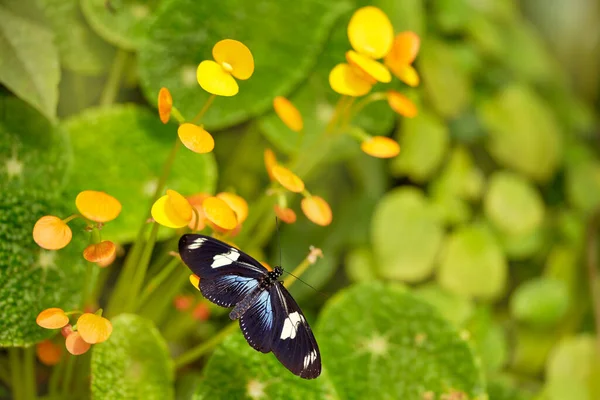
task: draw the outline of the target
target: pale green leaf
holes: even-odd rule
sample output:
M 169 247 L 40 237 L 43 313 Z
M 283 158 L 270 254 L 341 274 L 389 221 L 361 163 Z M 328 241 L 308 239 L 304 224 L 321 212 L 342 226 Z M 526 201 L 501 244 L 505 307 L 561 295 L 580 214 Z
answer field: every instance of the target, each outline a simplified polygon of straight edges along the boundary
M 568 309 L 570 302 L 568 288 L 565 282 L 557 279 L 542 277 L 538 277 L 523 283 L 518 287 L 512 295 L 510 301 L 510 310 L 513 317 L 518 320 L 536 326 L 546 327 L 556 325 L 565 315 Z
M 351 250 L 346 256 L 344 265 L 346 274 L 352 282 L 362 282 L 376 279 L 376 264 L 374 256 L 371 249 L 367 247 L 359 247 Z
M 475 310 L 473 302 L 467 298 L 448 291 L 442 288 L 436 282 L 431 282 L 420 286 L 415 289 L 415 295 L 420 299 L 426 302 L 437 309 L 440 314 L 457 327 L 462 326 L 471 316 Z
M 572 206 L 586 213 L 590 213 L 600 207 L 600 162 L 594 159 L 591 160 L 574 163 L 567 166 L 566 173 L 565 190 L 569 201 Z

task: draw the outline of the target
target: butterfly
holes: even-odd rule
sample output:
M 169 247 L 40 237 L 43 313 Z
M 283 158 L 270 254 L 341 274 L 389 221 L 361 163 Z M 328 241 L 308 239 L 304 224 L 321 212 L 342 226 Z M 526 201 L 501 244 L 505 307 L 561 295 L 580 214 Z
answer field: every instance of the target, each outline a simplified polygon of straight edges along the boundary
M 179 252 L 183 261 L 200 279 L 199 289 L 206 298 L 220 306 L 233 308 L 229 315 L 232 320 L 239 319 L 240 327 L 247 342 L 256 350 L 265 353 L 273 352 L 279 361 L 294 374 L 306 379 L 317 378 L 321 372 L 321 357 L 316 340 L 300 308 L 287 290 L 278 279 L 284 271 L 280 266 L 271 271 L 267 270 L 261 263 L 243 252 L 215 238 L 198 234 L 184 234 L 179 241 Z

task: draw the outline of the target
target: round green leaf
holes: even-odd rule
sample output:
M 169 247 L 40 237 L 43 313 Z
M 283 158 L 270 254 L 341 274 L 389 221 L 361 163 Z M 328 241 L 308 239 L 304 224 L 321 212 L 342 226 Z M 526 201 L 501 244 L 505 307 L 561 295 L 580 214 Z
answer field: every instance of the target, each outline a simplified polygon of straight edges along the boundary
M 415 295 L 420 299 L 426 302 L 438 310 L 441 315 L 454 324 L 454 326 L 459 327 L 470 318 L 474 311 L 474 307 L 473 302 L 469 299 L 443 289 L 437 283 L 431 282 L 418 287 L 415 291 Z
M 387 193 L 377 206 L 372 220 L 371 231 L 371 238 L 378 269 L 378 275 L 390 279 L 396 279 L 409 282 L 415 282 L 425 279 L 433 273 L 434 261 L 443 238 L 443 229 L 434 211 L 421 191 L 415 188 L 399 188 Z
M 325 368 L 334 385 L 339 398 L 350 399 L 384 398 L 397 399 L 450 398 L 454 396 L 475 399 L 485 399 L 485 390 L 481 372 L 469 345 L 459 335 L 449 322 L 444 319 L 428 305 L 410 295 L 398 286 L 374 282 L 357 285 L 340 292 L 326 304 L 320 316 L 316 331 L 316 337 L 319 342 Z
M 376 279 L 375 268 L 376 270 L 376 264 L 374 256 L 371 249 L 367 247 L 359 247 L 361 248 L 352 249 L 346 256 L 344 265 L 346 274 L 352 282 L 359 282 L 372 280 Z
M 496 372 L 500 370 L 506 362 L 509 351 L 507 338 L 503 328 L 498 322 L 494 320 L 491 311 L 488 307 L 483 306 L 478 308 L 471 318 L 465 325 L 475 349 L 481 360 L 483 366 L 488 375 Z
M 406 175 L 416 182 L 425 182 L 435 173 L 443 161 L 447 151 L 449 143 L 449 134 L 448 129 L 444 123 L 435 115 L 423 110 L 416 117 L 404 120 L 399 131 L 399 140 L 401 151 L 398 157 L 395 157 L 390 164 L 391 172 L 397 176 L 402 176 Z
M 586 213 L 591 213 L 600 206 L 600 162 L 592 158 L 591 160 L 573 163 L 567 167 L 566 184 L 566 192 L 571 205 L 580 210 Z
M 504 293 L 507 275 L 507 264 L 501 249 L 489 229 L 483 225 L 468 225 L 458 229 L 447 237 L 442 253 L 438 276 L 438 280 L 441 286 L 451 291 L 464 296 L 477 297 L 488 300 L 496 299 Z
M 196 68 L 202 60 L 212 60 L 212 48 L 220 39 L 231 38 L 243 42 L 252 52 L 255 63 L 254 75 L 246 81 L 239 81 L 240 91 L 236 96 L 228 98 L 218 98 L 203 118 L 203 122 L 211 129 L 221 129 L 241 122 L 270 108 L 274 97 L 286 94 L 305 78 L 319 55 L 334 23 L 347 6 L 346 2 L 327 2 L 312 0 L 300 2 L 291 8 L 285 2 L 268 2 L 259 7 L 254 3 L 242 0 L 233 0 L 226 3 L 215 1 L 174 0 L 167 3 L 158 11 L 150 29 L 149 37 L 140 50 L 140 77 L 146 97 L 154 104 L 160 87 L 167 86 L 173 95 L 175 106 L 190 120 L 210 95 L 200 88 L 196 79 Z M 309 29 L 300 21 L 311 21 Z M 187 18 L 180 18 L 183 12 Z
M 520 285 L 512 295 L 510 302 L 510 311 L 515 319 L 537 326 L 545 327 L 554 325 L 564 317 L 569 307 L 569 295 L 567 285 L 562 281 L 555 279 L 542 277 L 538 277 Z
M 551 334 L 547 331 L 541 331 L 538 329 L 526 329 L 519 327 L 514 338 L 514 347 L 512 357 L 511 370 L 529 375 L 537 375 L 542 371 L 549 353 L 552 348 L 556 343 L 556 339 L 555 335 Z
M 148 34 L 150 20 L 154 11 L 162 1 L 160 0 L 149 0 L 144 1 L 132 0 L 109 1 L 103 0 L 81 0 L 81 8 L 85 17 L 88 21 L 93 29 L 104 39 L 123 49 L 132 50 L 138 49 Z
M 496 172 L 490 177 L 486 194 L 484 200 L 484 207 L 486 215 L 500 230 L 510 235 L 522 235 L 530 233 L 539 227 L 543 220 L 544 216 L 544 204 L 541 196 L 534 186 L 520 175 L 508 172 Z
M 112 320 L 113 330 L 111 337 L 105 342 L 93 346 L 91 365 L 92 382 L 91 389 L 94 398 L 174 399 L 174 368 L 166 343 L 154 325 L 149 321 L 136 315 L 128 314 L 122 314 Z
M 600 354 L 597 349 L 596 338 L 591 335 L 579 335 L 579 336 L 564 338 L 551 352 L 546 368 L 546 388 L 545 392 L 549 400 L 590 400 L 600 398 Z
M 548 236 L 547 231 L 542 228 L 544 227 L 538 227 L 538 228 L 528 233 L 515 235 L 508 234 L 504 231 L 494 230 L 495 234 L 507 257 L 511 260 L 521 260 L 530 259 L 544 249 L 544 245 L 548 242 Z
M 99 190 L 104 191 L 117 198 L 122 204 L 122 211 L 117 219 L 106 224 L 103 229 L 103 235 L 111 240 L 125 242 L 133 240 L 145 216 L 149 216 L 150 202 L 164 164 L 177 137 L 176 127 L 172 125 L 163 125 L 153 113 L 133 105 L 91 109 L 66 121 L 65 127 L 70 134 L 74 154 L 72 174 L 64 198 L 66 203 L 73 204 L 78 192 L 85 190 Z M 181 145 L 165 187 L 178 191 L 184 195 L 190 195 L 197 192 L 213 192 L 217 175 L 213 154 L 196 154 Z
M 319 378 L 312 380 L 305 380 L 294 375 L 281 365 L 274 355 L 260 353 L 249 346 L 242 334 L 239 331 L 229 337 L 215 349 L 204 370 L 204 378 L 196 393 L 195 399 L 238 399 L 249 398 L 256 399 L 260 398 L 277 399 L 319 399 L 333 397 L 335 392 L 326 374 L 322 374 Z
M 487 102 L 482 102 L 478 110 L 479 116 L 489 135 L 487 146 L 490 153 L 499 164 L 515 170 L 537 181 L 544 182 L 553 176 L 561 160 L 561 152 L 562 140 L 559 125 L 542 99 L 537 94 L 527 87 L 514 84 L 507 87 Z
M 481 196 L 485 183 L 483 174 L 476 164 L 470 152 L 466 147 L 460 146 L 456 146 L 451 152 L 449 159 L 443 168 L 439 177 L 432 184 L 432 191 L 435 197 L 439 196 L 444 197 L 456 196 L 462 199 L 471 200 L 477 200 Z

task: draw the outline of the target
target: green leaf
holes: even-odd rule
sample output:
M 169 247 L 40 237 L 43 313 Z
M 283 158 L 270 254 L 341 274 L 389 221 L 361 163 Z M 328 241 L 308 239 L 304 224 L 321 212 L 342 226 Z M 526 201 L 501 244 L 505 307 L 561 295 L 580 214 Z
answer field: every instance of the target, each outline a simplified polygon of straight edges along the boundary
M 346 274 L 352 282 L 359 282 L 368 281 L 376 279 L 376 265 L 375 258 L 371 249 L 365 246 L 353 249 L 346 255 L 344 265 Z
M 91 389 L 93 398 L 117 398 L 170 399 L 174 398 L 174 368 L 166 343 L 154 325 L 149 321 L 136 315 L 128 314 L 122 314 L 112 320 L 113 330 L 112 334 L 108 341 L 93 346 L 91 365 L 92 382 Z
M 540 227 L 544 217 L 544 204 L 540 194 L 533 185 L 520 175 L 504 171 L 494 172 L 489 179 L 487 190 L 484 200 L 484 209 L 487 217 L 492 223 L 506 234 L 515 236 L 528 234 Z
M 415 290 L 414 295 L 434 307 L 441 315 L 454 324 L 454 326 L 459 327 L 470 318 L 474 311 L 474 305 L 472 301 L 467 298 L 448 291 L 442 288 L 436 282 L 431 282 L 420 286 Z
M 428 305 L 418 300 L 396 285 L 373 282 L 353 286 L 340 292 L 326 304 L 320 315 L 315 334 L 319 342 L 325 369 L 332 381 L 339 398 L 358 399 L 375 398 L 412 399 L 456 397 L 460 398 L 483 399 L 486 394 L 481 372 L 469 345 L 463 340 L 452 326 Z
M 53 122 L 56 117 L 56 111 L 58 99 L 58 84 L 60 76 L 58 53 L 53 41 L 53 33 L 36 22 L 15 13 L 0 5 L 0 52 L 2 56 L 0 60 L 0 82 L 22 99 L 31 105 Z
M 203 118 L 203 122 L 211 129 L 221 129 L 241 122 L 270 108 L 274 97 L 287 94 L 306 77 L 320 53 L 334 22 L 347 7 L 347 3 L 316 0 L 303 1 L 291 8 L 285 3 L 269 2 L 260 7 L 250 1 L 234 0 L 225 3 L 214 1 L 174 0 L 168 2 L 158 11 L 151 27 L 149 37 L 140 50 L 140 76 L 145 95 L 153 104 L 161 86 L 168 87 L 173 95 L 175 105 L 189 120 L 198 112 L 209 95 L 200 88 L 196 79 L 196 70 L 199 62 L 212 59 L 211 51 L 215 43 L 224 38 L 230 38 L 242 41 L 252 52 L 255 62 L 255 72 L 249 80 L 240 82 L 240 92 L 232 98 L 218 98 Z M 306 29 L 299 21 L 310 21 L 310 29 Z M 187 18 L 180 18 L 183 12 Z
M 569 201 L 572 206 L 586 213 L 591 213 L 600 207 L 600 162 L 592 158 L 591 160 L 568 164 L 566 172 L 565 190 Z
M 508 359 L 509 347 L 506 335 L 503 328 L 498 322 L 494 321 L 491 311 L 488 307 L 482 306 L 477 309 L 473 314 L 472 318 L 465 324 L 465 328 L 468 332 L 477 354 L 481 360 L 483 367 L 488 375 L 495 373 L 502 368 Z
M 524 327 L 518 327 L 513 338 L 513 342 L 511 370 L 524 374 L 534 376 L 540 374 L 546 362 L 549 353 L 556 343 L 556 335 L 548 331 L 542 331 L 538 329 L 532 329 Z
M 542 227 L 538 227 L 538 228 L 530 232 L 515 235 L 507 234 L 506 232 L 495 229 L 494 232 L 507 257 L 511 260 L 521 260 L 530 259 L 540 252 L 544 250 L 544 245 L 548 243 L 549 237 L 549 232 Z
M 38 0 L 45 16 L 55 35 L 54 42 L 57 46 L 62 66 L 80 74 L 97 76 L 106 72 L 110 66 L 115 52 L 113 48 L 105 42 L 92 31 L 84 19 L 79 7 L 80 0 Z
M 510 377 L 504 377 L 494 377 L 488 384 L 488 390 L 489 400 L 531 400 L 534 398 L 531 394 L 516 386 L 516 385 Z
M 283 398 L 292 400 L 297 399 L 317 399 L 335 397 L 335 393 L 328 378 L 325 374 L 314 380 L 305 380 L 294 375 L 281 365 L 273 354 L 263 354 L 250 347 L 241 333 L 237 331 L 216 348 L 209 360 L 204 370 L 204 378 L 196 393 L 195 399 L 228 399 L 257 398 L 279 399 Z
M 596 343 L 596 338 L 591 335 L 584 334 L 578 336 L 565 338 L 554 348 L 548 360 L 546 368 L 546 385 L 545 392 L 549 400 L 567 399 L 572 400 L 590 400 L 600 398 L 600 355 Z
M 145 216 L 149 216 L 150 202 L 163 166 L 173 145 L 177 139 L 176 127 L 172 125 L 163 125 L 156 116 L 145 109 L 130 105 L 121 105 L 108 108 L 88 109 L 83 113 L 68 120 L 64 125 L 70 134 L 74 155 L 72 174 L 64 197 L 70 205 L 81 190 L 99 190 L 107 192 L 118 199 L 122 205 L 122 211 L 118 218 L 105 225 L 102 235 L 111 240 L 122 242 L 133 241 Z M 196 154 L 181 145 L 165 187 L 175 190 L 185 195 L 201 192 L 213 192 L 217 175 L 213 154 Z M 115 151 L 120 155 L 114 158 Z
M 399 132 L 399 140 L 401 151 L 398 157 L 395 157 L 390 164 L 390 169 L 395 176 L 407 176 L 417 182 L 425 182 L 435 173 L 444 160 L 449 144 L 449 134 L 448 129 L 442 120 L 440 120 L 437 116 L 426 111 L 422 110 L 415 118 L 407 119 L 403 122 Z
M 569 307 L 569 294 L 567 285 L 563 281 L 555 279 L 543 277 L 538 277 L 521 284 L 512 295 L 510 301 L 510 310 L 513 317 L 518 320 L 539 327 L 547 327 L 555 325 L 564 317 Z
M 461 227 L 447 236 L 441 256 L 438 277 L 439 284 L 448 290 L 464 296 L 476 297 L 488 300 L 496 299 L 502 295 L 505 288 L 507 276 L 507 264 L 501 249 L 489 228 L 480 224 L 473 224 Z
M 468 200 L 477 200 L 483 192 L 485 181 L 483 174 L 475 162 L 470 152 L 466 147 L 460 146 L 456 146 L 452 150 L 448 161 L 441 171 L 440 177 L 435 180 L 432 184 L 431 189 L 434 196 L 448 197 L 453 196 Z
M 158 0 L 141 1 L 135 0 L 121 0 L 108 2 L 105 0 L 81 0 L 81 8 L 85 17 L 96 33 L 106 40 L 121 48 L 129 50 L 135 50 L 139 48 L 148 35 L 149 26 L 152 15 L 154 11 L 164 1 Z
M 396 279 L 409 282 L 421 281 L 433 273 L 434 261 L 443 237 L 443 229 L 434 211 L 421 191 L 416 188 L 400 188 L 388 192 L 378 204 L 372 219 L 371 236 L 374 251 L 377 261 L 378 275 L 390 279 Z
M 479 116 L 489 135 L 487 147 L 491 155 L 499 164 L 517 171 L 539 182 L 544 182 L 551 178 L 559 166 L 562 154 L 561 148 L 562 140 L 559 125 L 542 99 L 528 87 L 516 84 L 507 87 L 486 102 L 482 102 L 478 110 Z

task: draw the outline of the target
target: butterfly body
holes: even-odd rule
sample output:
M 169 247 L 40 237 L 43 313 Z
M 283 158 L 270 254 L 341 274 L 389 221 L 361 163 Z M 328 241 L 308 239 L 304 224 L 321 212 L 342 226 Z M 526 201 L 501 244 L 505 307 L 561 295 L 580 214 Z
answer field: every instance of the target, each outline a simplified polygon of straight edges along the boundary
M 283 272 L 282 267 L 277 267 L 272 271 L 268 270 L 252 257 L 233 247 L 212 237 L 195 234 L 186 234 L 180 238 L 179 249 L 182 260 L 200 279 L 199 289 L 206 298 L 222 307 L 234 307 L 228 316 L 233 320 L 239 319 L 241 329 L 248 343 L 256 350 L 264 353 L 273 352 L 280 362 L 293 373 L 305 379 L 312 379 L 318 377 L 321 371 L 321 361 L 319 349 L 313 334 L 300 308 L 279 280 Z

